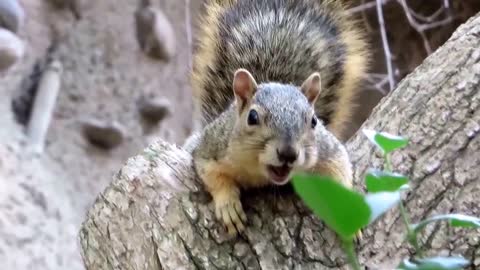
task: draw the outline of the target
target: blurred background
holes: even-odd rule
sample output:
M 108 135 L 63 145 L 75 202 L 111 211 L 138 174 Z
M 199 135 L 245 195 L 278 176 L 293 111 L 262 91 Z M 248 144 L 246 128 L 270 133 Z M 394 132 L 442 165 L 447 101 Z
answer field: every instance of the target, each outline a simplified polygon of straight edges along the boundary
M 153 140 L 161 139 L 181 145 L 190 132 L 192 124 L 192 106 L 189 77 L 197 30 L 196 26 L 203 7 L 203 0 L 192 0 L 0 0 L 0 269 L 83 269 L 77 238 L 77 234 L 86 212 L 99 192 L 105 188 L 112 176 L 128 158 L 138 153 Z M 355 122 L 349 133 L 355 132 L 381 98 L 389 93 L 397 83 L 447 40 L 457 27 L 480 10 L 480 0 L 376 0 L 352 0 L 348 11 L 358 16 L 366 31 L 373 51 L 372 68 L 365 78 Z

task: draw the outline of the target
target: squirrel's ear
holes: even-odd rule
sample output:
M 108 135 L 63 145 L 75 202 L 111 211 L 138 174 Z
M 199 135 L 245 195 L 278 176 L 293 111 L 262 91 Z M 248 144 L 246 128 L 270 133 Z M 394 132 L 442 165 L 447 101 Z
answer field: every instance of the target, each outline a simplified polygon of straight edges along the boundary
M 245 69 L 239 69 L 234 73 L 233 86 L 233 90 L 239 106 L 242 109 L 247 102 L 252 98 L 257 88 L 257 84 L 254 79 L 250 72 Z
M 302 83 L 301 89 L 302 92 L 306 97 L 309 103 L 313 105 L 318 97 L 321 91 L 321 78 L 320 73 L 316 72 L 312 74 Z

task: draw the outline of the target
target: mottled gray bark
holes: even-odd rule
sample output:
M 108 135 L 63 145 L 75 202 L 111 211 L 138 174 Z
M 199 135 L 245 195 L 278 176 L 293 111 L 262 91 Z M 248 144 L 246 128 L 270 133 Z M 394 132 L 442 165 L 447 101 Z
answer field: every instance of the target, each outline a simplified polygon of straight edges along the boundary
M 463 213 L 480 217 L 480 48 L 480 15 L 477 15 L 464 25 L 459 27 L 447 43 L 424 61 L 422 65 L 400 83 L 395 91 L 388 96 L 376 107 L 363 127 L 407 136 L 410 140 L 410 144 L 407 148 L 392 155 L 393 168 L 411 177 L 411 190 L 406 198 L 406 204 L 414 222 L 436 214 L 451 213 Z M 377 265 L 391 261 L 395 262 L 408 255 L 408 250 L 400 248 L 404 229 L 398 212 L 392 212 L 367 231 L 365 236 L 366 240 L 361 245 L 361 259 L 371 265 Z M 442 226 L 428 226 L 422 239 L 435 255 L 461 254 L 474 261 L 475 266 L 470 269 L 479 269 L 480 261 L 480 230 L 452 230 Z M 380 167 L 383 161 L 361 134 L 358 134 L 348 142 L 348 149 L 355 166 L 355 179 L 360 182 L 369 166 Z
M 169 144 L 160 142 L 152 145 L 138 156 L 131 158 L 114 178 L 112 183 L 99 197 L 89 212 L 80 233 L 84 262 L 89 269 L 347 269 L 344 257 L 334 234 L 308 212 L 294 196 L 273 191 L 249 192 L 243 199 L 249 223 L 245 236 L 234 241 L 229 241 L 216 221 L 209 201 L 192 172 L 190 154 Z M 480 172 L 480 14 L 457 30 L 450 40 L 401 83 L 395 91 L 383 100 L 366 123 L 365 127 L 403 135 L 412 139 L 409 147 L 392 155 L 393 168 L 410 176 L 412 190 L 406 198 L 408 210 L 415 221 L 437 213 L 461 212 L 480 216 L 480 183 L 478 177 Z M 359 248 L 361 262 L 375 269 L 389 269 L 408 253 L 402 238 L 404 229 L 397 211 L 391 211 L 367 230 Z M 462 254 L 473 259 L 479 266 L 479 231 L 451 229 L 448 241 L 443 226 L 429 226 L 422 240 L 440 254 Z M 348 142 L 348 148 L 355 166 L 355 174 L 358 188 L 362 187 L 363 177 L 368 167 L 381 167 L 382 161 L 379 155 L 360 132 Z

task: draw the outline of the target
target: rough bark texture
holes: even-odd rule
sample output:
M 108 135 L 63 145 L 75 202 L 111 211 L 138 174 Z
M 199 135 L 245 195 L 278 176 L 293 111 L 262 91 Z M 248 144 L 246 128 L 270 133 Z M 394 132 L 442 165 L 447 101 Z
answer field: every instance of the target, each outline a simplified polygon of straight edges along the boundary
M 344 257 L 334 234 L 308 212 L 294 196 L 266 191 L 248 193 L 243 199 L 250 224 L 244 237 L 234 241 L 226 239 L 223 230 L 215 220 L 209 200 L 201 188 L 191 170 L 191 158 L 188 153 L 167 143 L 158 142 L 153 144 L 141 154 L 130 159 L 114 178 L 112 183 L 99 197 L 89 212 L 80 232 L 84 261 L 88 269 L 347 269 Z M 393 168 L 410 176 L 412 189 L 405 201 L 414 221 L 439 213 L 459 212 L 480 216 L 480 183 L 478 179 L 480 172 L 480 19 L 479 14 L 457 30 L 451 39 L 402 82 L 375 110 L 363 127 L 405 135 L 412 139 L 409 147 L 392 155 Z M 360 261 L 374 269 L 392 269 L 409 251 L 402 242 L 404 229 L 397 211 L 391 211 L 365 231 L 365 236 L 359 247 Z M 480 264 L 480 232 L 472 230 L 453 230 L 434 225 L 428 227 L 422 240 L 438 254 L 462 254 L 474 260 L 473 269 Z M 355 166 L 355 174 L 358 188 L 362 187 L 363 177 L 368 167 L 381 167 L 382 159 L 360 132 L 348 142 L 348 148 Z
M 407 136 L 411 140 L 408 148 L 392 155 L 393 168 L 411 177 L 411 190 L 405 200 L 414 223 L 432 215 L 447 213 L 463 213 L 480 217 L 480 211 L 480 81 L 480 16 L 478 15 L 457 30 L 445 45 L 424 61 L 422 65 L 400 83 L 395 91 L 376 107 L 363 127 Z M 406 249 L 400 249 L 404 230 L 398 212 L 392 212 L 365 233 L 367 241 L 362 243 L 361 259 L 377 266 L 381 262 L 396 261 L 409 254 Z M 476 270 L 480 264 L 480 230 L 451 230 L 442 226 L 429 226 L 425 232 L 423 239 L 427 247 L 437 254 L 461 254 L 475 261 Z M 355 167 L 355 178 L 360 183 L 368 167 L 380 167 L 383 161 L 360 133 L 348 142 L 348 149 Z

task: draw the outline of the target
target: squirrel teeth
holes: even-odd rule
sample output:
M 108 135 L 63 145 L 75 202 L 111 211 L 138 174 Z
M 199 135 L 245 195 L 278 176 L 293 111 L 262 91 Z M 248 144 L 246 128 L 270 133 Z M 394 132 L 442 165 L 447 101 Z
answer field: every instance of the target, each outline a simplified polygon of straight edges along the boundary
M 274 166 L 270 165 L 266 168 L 268 168 L 268 173 L 270 178 L 274 184 L 281 185 L 285 184 L 288 182 L 290 173 L 292 169 L 292 167 L 291 167 L 286 164 L 285 164 L 281 166 Z

